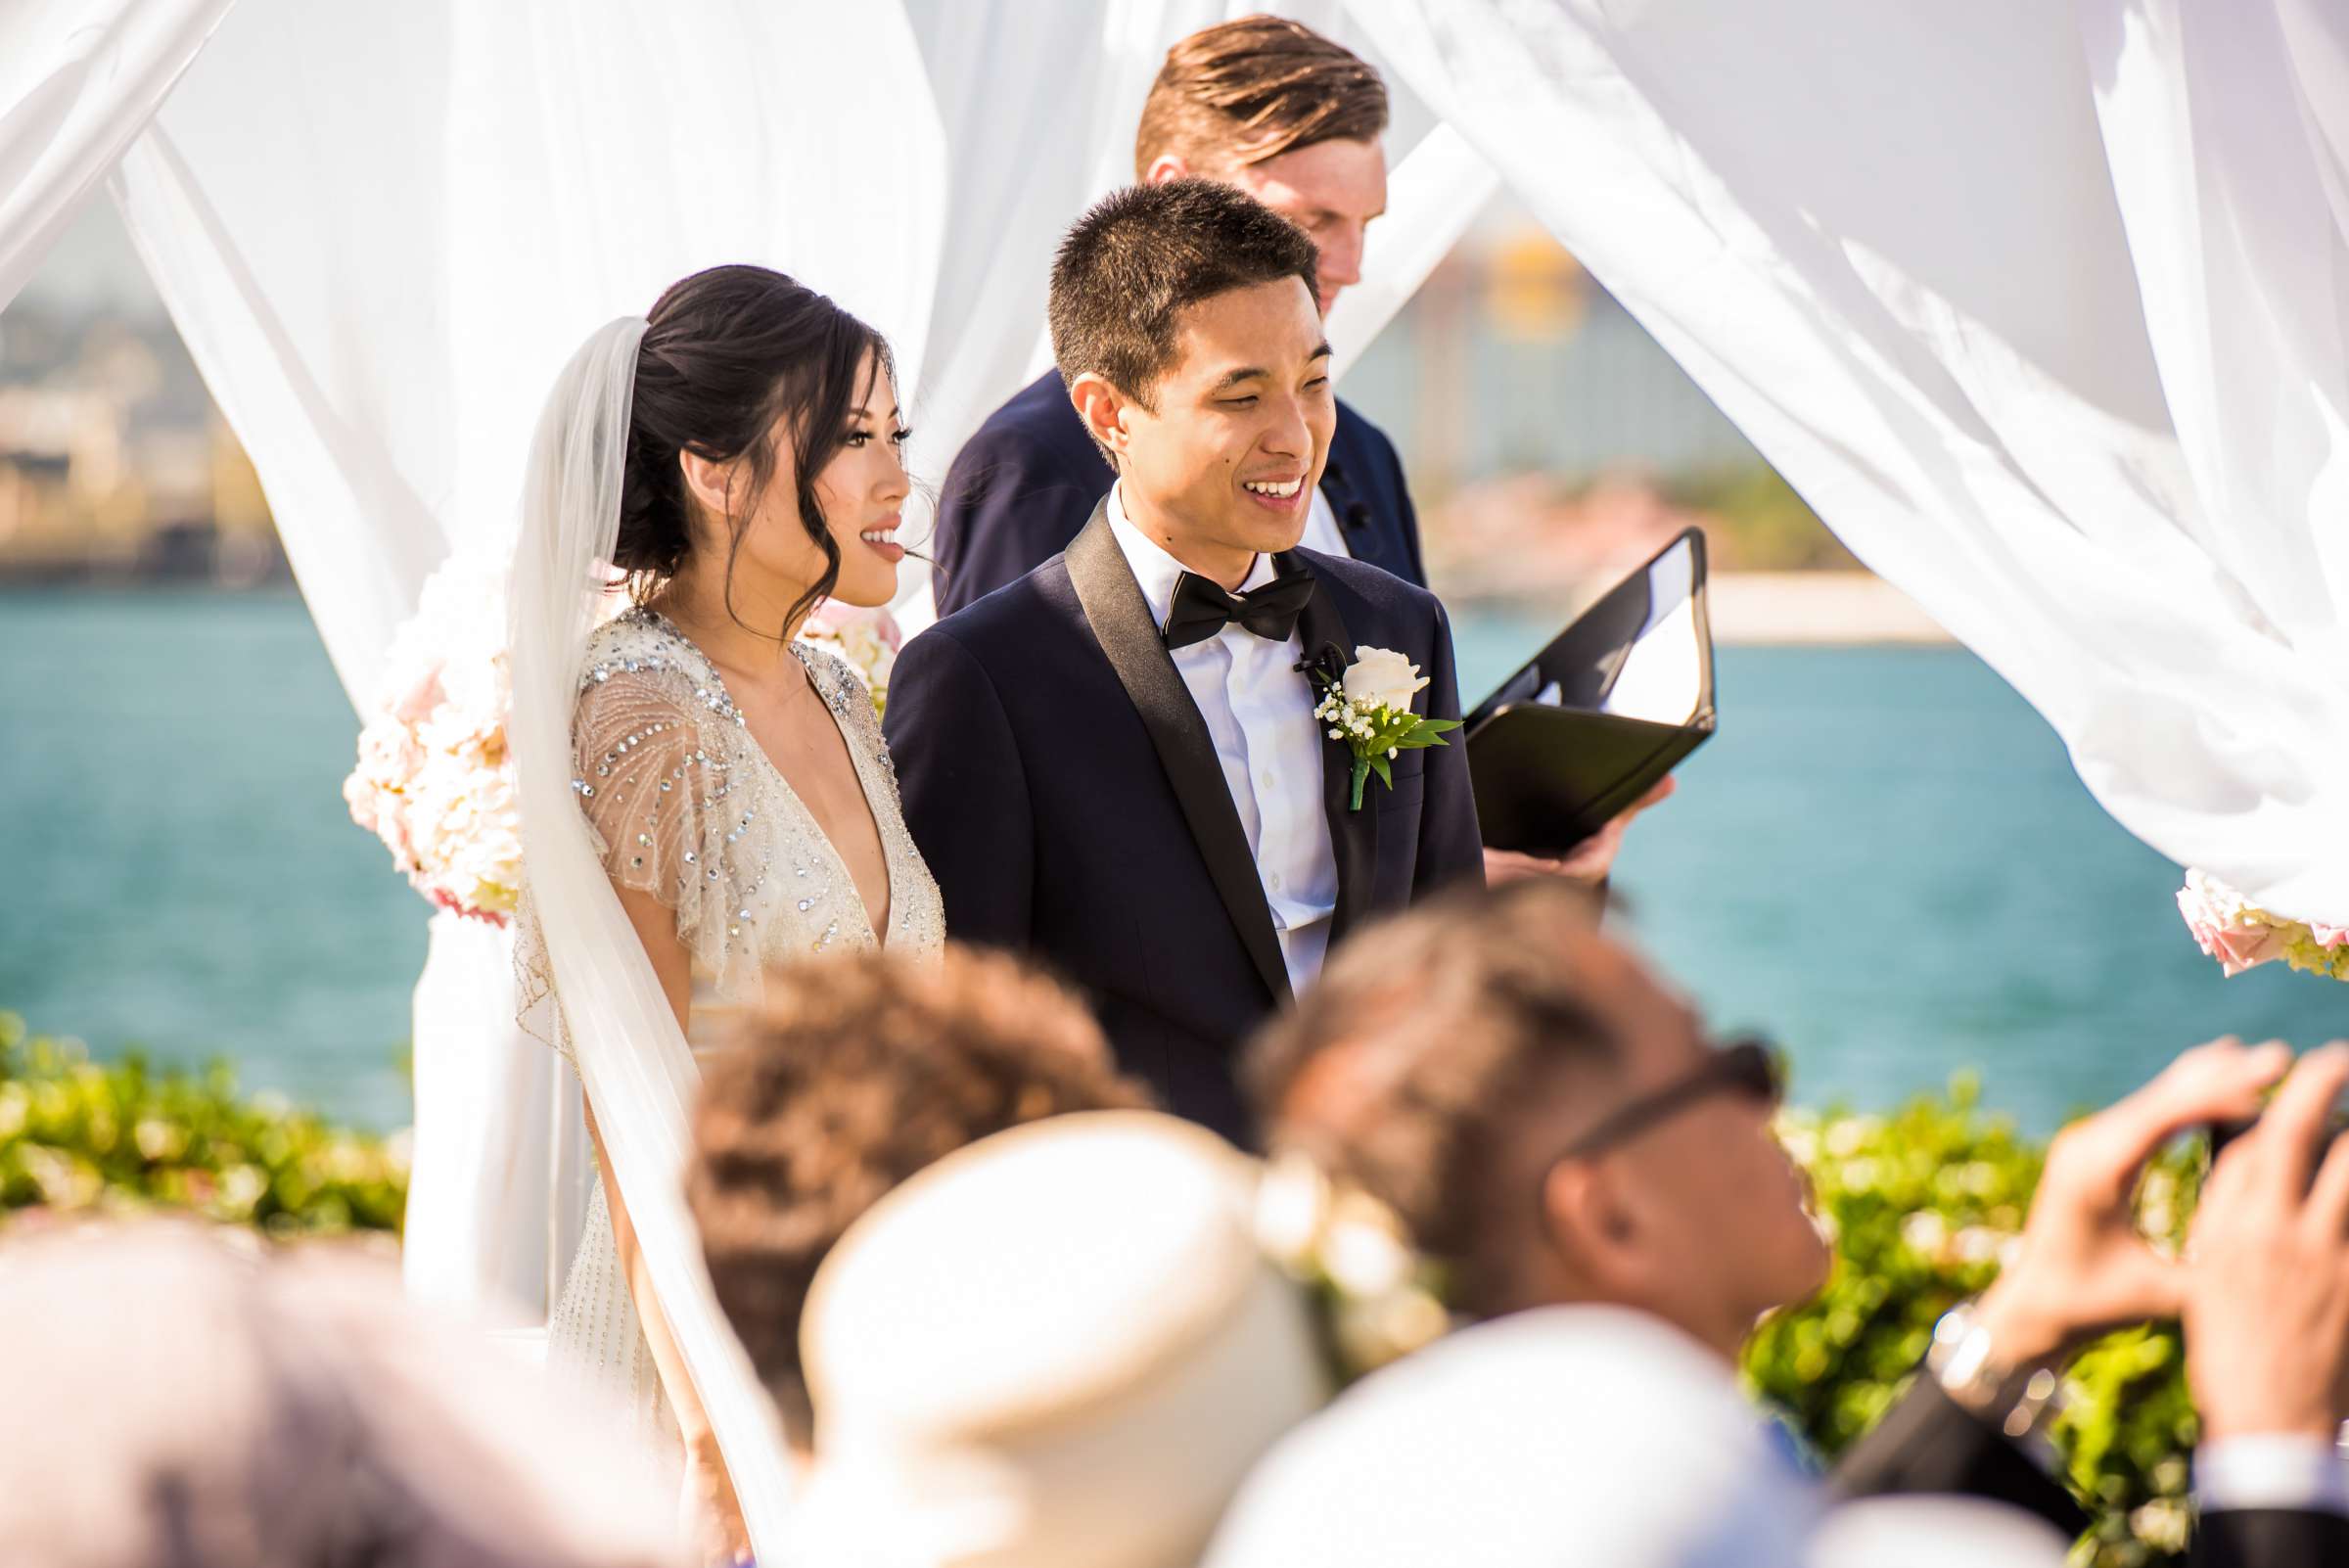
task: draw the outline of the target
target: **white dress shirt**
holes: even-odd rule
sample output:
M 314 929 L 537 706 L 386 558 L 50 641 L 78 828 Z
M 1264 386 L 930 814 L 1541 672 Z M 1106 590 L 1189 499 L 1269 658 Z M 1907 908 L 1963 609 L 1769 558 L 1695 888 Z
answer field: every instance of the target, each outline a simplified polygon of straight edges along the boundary
M 1170 655 L 1211 735 L 1225 782 L 1253 854 L 1293 991 L 1301 994 L 1316 977 L 1324 957 L 1337 895 L 1337 873 L 1323 795 L 1322 729 L 1312 714 L 1315 699 L 1309 679 L 1293 668 L 1304 657 L 1298 636 L 1277 643 L 1235 624 Z M 1157 624 L 1164 626 L 1183 566 L 1128 520 L 1120 486 L 1113 486 L 1107 505 L 1107 520 Z M 1270 556 L 1260 555 L 1241 591 L 1267 583 L 1276 576 Z
M 1320 487 L 1315 484 L 1311 493 L 1307 525 L 1300 542 L 1303 547 L 1324 554 L 1345 558 L 1353 558 L 1330 501 Z
M 2345 1464 L 2341 1446 L 2316 1437 L 2294 1434 L 2245 1434 L 2199 1445 L 2193 1462 L 2195 1499 L 2201 1510 L 2278 1508 L 2349 1514 L 2349 1464 Z

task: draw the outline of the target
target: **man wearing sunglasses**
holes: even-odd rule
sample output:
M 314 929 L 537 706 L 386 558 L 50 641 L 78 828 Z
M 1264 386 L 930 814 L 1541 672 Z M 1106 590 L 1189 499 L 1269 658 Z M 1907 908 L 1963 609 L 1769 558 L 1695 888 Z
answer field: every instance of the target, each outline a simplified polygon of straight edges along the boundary
M 1727 1379 L 1757 1320 L 1817 1292 L 1831 1257 L 1807 1210 L 1805 1182 L 1772 1132 L 1782 1083 L 1773 1051 L 1755 1038 L 1711 1042 L 1695 1011 L 1594 925 L 1587 903 L 1544 882 L 1454 893 L 1359 934 L 1252 1051 L 1247 1084 L 1274 1149 L 1309 1155 L 1335 1183 L 1383 1202 L 1447 1281 L 1448 1307 L 1473 1321 L 1573 1304 L 1630 1308 L 1663 1320 L 1716 1355 Z M 2292 1067 L 2288 1049 L 2224 1041 L 2189 1050 L 2143 1089 L 2056 1137 L 2016 1255 L 1988 1293 L 1946 1317 L 1912 1390 L 1844 1460 L 1835 1479 L 1849 1494 L 1960 1494 L 2028 1509 L 2071 1537 L 2089 1521 L 2023 1447 L 2067 1359 L 2107 1330 L 2149 1319 L 2184 1318 L 2205 1440 L 2195 1464 L 2202 1520 L 2195 1560 L 2212 1566 L 2349 1561 L 2349 1485 L 2328 1435 L 2349 1411 L 2349 1145 L 2316 1177 L 2326 1109 L 2349 1082 L 2349 1047 L 2312 1052 L 2258 1126 L 2220 1160 L 2195 1226 L 2193 1266 L 2157 1254 L 2136 1229 L 2130 1202 L 2143 1165 L 2170 1139 L 2200 1125 L 2257 1115 L 2263 1094 Z

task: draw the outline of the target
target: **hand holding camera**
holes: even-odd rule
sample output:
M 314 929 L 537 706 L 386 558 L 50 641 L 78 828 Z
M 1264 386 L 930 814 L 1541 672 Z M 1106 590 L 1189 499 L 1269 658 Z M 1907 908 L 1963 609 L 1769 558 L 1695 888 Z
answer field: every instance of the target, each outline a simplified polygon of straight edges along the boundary
M 2349 1141 L 2334 1141 L 2331 1112 L 2349 1079 L 2349 1042 L 2335 1041 L 2303 1057 L 2256 1124 L 2217 1152 L 2190 1233 L 2182 1314 L 2188 1342 L 2189 1384 L 2203 1418 L 2205 1441 L 2257 1434 L 2297 1434 L 2330 1441 L 2349 1412 Z

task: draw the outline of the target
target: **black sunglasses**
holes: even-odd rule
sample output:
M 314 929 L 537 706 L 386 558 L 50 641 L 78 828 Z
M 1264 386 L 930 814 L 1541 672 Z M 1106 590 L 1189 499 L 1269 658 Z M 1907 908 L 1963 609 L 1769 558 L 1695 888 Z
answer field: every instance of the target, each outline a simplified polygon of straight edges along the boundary
M 1619 1107 L 1561 1150 L 1543 1167 L 1544 1180 L 1550 1167 L 1567 1160 L 1592 1156 L 1639 1134 L 1692 1105 L 1717 1093 L 1729 1093 L 1772 1107 L 1782 1099 L 1786 1078 L 1782 1054 L 1774 1045 L 1759 1036 L 1747 1035 L 1713 1047 L 1702 1064 L 1676 1081 Z

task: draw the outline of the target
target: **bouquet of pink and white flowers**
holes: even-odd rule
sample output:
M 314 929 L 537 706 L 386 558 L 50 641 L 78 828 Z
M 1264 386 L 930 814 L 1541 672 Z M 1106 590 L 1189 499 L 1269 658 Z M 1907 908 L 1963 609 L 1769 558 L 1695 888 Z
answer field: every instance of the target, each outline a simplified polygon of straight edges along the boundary
M 2293 969 L 2349 981 L 2349 927 L 2294 920 L 2257 907 L 2236 890 L 2203 872 L 2189 869 L 2177 901 L 2201 951 L 2218 960 L 2229 978 L 2267 962 L 2280 959 Z
M 353 820 L 379 835 L 413 887 L 438 905 L 503 927 L 516 909 L 522 876 L 522 852 L 515 782 L 505 737 L 511 699 L 503 577 L 495 566 L 465 558 L 451 558 L 425 584 L 417 614 L 394 635 L 379 706 L 360 732 L 357 764 L 343 787 Z
M 871 695 L 877 712 L 885 711 L 889 679 L 903 637 L 899 627 L 887 608 L 858 608 L 829 598 L 819 604 L 803 624 L 799 639 L 832 649 L 847 660 Z

